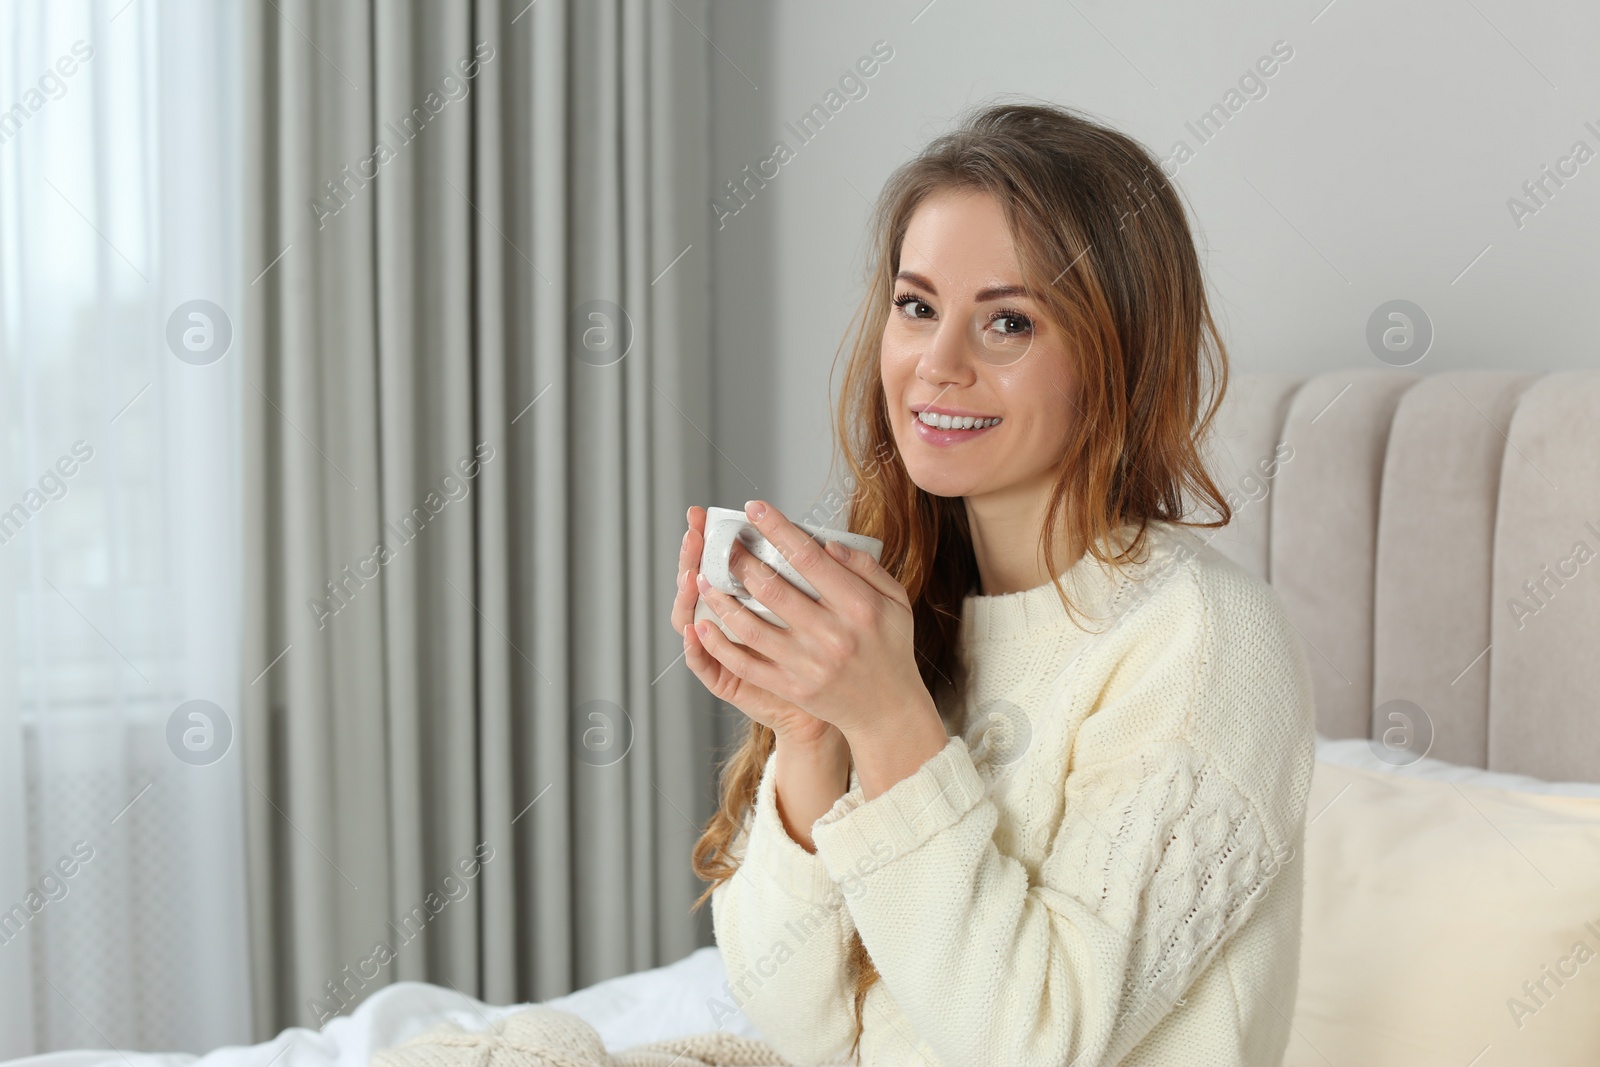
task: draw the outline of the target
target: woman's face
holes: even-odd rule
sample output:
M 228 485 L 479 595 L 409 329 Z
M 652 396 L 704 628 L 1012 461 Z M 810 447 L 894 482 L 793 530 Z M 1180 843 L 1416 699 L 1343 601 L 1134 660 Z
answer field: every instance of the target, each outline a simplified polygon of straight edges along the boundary
M 943 497 L 977 497 L 1013 489 L 1031 495 L 1049 490 L 1066 447 L 1074 381 L 1071 357 L 1061 333 L 1043 320 L 1041 305 L 1022 290 L 1021 275 L 1008 224 L 996 199 L 984 192 L 949 191 L 931 194 L 914 210 L 902 245 L 892 307 L 882 336 L 881 375 L 898 449 L 913 481 L 927 493 Z M 989 429 L 942 431 L 919 423 L 916 409 L 1000 419 Z

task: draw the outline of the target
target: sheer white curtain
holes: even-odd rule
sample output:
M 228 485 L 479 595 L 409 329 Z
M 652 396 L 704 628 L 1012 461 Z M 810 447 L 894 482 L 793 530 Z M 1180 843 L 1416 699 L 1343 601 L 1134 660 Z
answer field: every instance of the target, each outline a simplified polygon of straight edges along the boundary
M 238 405 L 245 383 L 229 316 L 252 281 L 236 272 L 238 45 L 230 7 L 207 0 L 8 0 L 0 6 L 0 1059 L 70 1047 L 201 1051 L 249 1039 L 240 756 L 235 726 L 244 688 L 239 655 Z

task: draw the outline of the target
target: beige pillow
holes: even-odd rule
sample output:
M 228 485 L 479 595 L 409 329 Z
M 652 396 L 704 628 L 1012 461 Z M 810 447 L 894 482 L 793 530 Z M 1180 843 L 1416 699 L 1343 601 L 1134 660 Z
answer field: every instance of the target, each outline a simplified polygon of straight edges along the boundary
M 1317 759 L 1309 798 L 1304 861 L 1305 890 L 1298 992 L 1283 1067 L 1417 1067 L 1435 1064 L 1484 1067 L 1593 1067 L 1600 1063 L 1600 798 L 1533 794 L 1334 764 Z

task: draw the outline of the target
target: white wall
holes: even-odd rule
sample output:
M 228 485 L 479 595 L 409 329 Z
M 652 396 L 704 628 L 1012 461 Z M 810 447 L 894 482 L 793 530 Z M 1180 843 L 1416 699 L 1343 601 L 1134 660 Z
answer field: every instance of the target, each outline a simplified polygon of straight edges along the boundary
M 861 290 L 864 222 L 885 177 L 969 104 L 1018 93 L 1084 109 L 1168 157 L 1179 138 L 1195 149 L 1175 179 L 1190 207 L 1214 305 L 1235 372 L 1309 373 L 1382 365 L 1365 344 L 1366 320 L 1381 303 L 1401 297 L 1421 305 L 1435 325 L 1434 345 L 1413 371 L 1514 367 L 1541 371 L 1600 366 L 1592 323 L 1600 273 L 1600 158 L 1587 162 L 1518 226 L 1507 203 L 1562 158 L 1580 141 L 1600 154 L 1600 6 L 1589 0 L 1556 0 L 1537 9 L 1508 0 L 1166 2 L 947 0 L 883 3 L 713 0 L 711 25 L 713 188 L 706 199 L 737 205 L 722 186 L 787 142 L 795 154 L 712 238 L 716 360 L 724 378 L 716 399 L 717 503 L 733 507 L 759 494 L 794 516 L 820 499 L 832 446 L 830 415 L 845 356 L 828 376 Z M 823 98 L 879 39 L 894 49 L 892 57 L 808 144 L 784 126 Z M 1280 40 L 1294 53 L 1208 144 L 1186 129 Z

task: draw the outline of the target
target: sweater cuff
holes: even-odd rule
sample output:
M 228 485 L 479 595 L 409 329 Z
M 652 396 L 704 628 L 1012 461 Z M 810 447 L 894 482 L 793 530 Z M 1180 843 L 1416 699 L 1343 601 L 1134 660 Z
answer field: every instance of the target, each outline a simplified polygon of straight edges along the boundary
M 775 768 L 776 750 L 768 756 L 758 789 L 744 863 L 755 871 L 760 871 L 791 895 L 805 902 L 837 905 L 842 903 L 842 893 L 830 878 L 819 856 L 808 852 L 789 835 L 778 812 L 775 793 Z
M 964 738 L 953 735 L 941 751 L 928 759 L 919 769 L 869 802 L 858 786 L 843 796 L 813 824 L 812 831 L 818 853 L 835 883 L 857 877 L 911 851 L 942 830 L 957 823 L 986 793 L 986 785 L 974 766 Z

